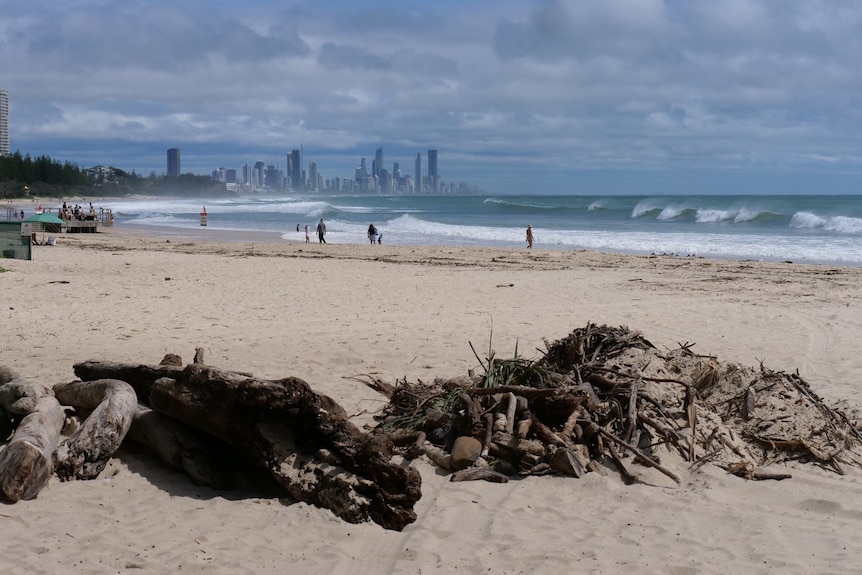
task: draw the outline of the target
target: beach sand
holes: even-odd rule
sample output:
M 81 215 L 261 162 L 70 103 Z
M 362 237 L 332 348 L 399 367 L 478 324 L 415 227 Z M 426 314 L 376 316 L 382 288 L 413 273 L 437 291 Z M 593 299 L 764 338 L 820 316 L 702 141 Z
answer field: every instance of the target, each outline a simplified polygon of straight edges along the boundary
M 98 234 L 61 235 L 57 246 L 34 246 L 33 261 L 1 260 L 0 364 L 48 384 L 73 380 L 72 364 L 90 359 L 157 364 L 167 352 L 191 361 L 196 347 L 203 347 L 208 364 L 265 378 L 296 376 L 338 401 L 361 427 L 385 401 L 353 377 L 371 373 L 391 383 L 457 376 L 479 366 L 470 344 L 484 357 L 491 346 L 499 357 L 539 357 L 544 346 L 591 322 L 635 328 L 660 349 L 695 343 L 694 350 L 727 361 L 799 372 L 830 405 L 842 400 L 850 413 L 859 409 L 862 356 L 857 352 L 862 336 L 862 269 L 565 251 L 245 242 L 137 236 L 115 228 Z M 634 464 L 646 481 L 626 487 L 618 477 L 589 473 L 584 478 L 532 477 L 503 484 L 453 483 L 424 458 L 414 461 L 423 481 L 417 521 L 399 534 L 373 524 L 349 525 L 323 509 L 291 501 L 263 480 L 226 493 L 196 486 L 140 448 L 124 446 L 97 480 L 61 483 L 54 478 L 35 500 L 2 505 L 0 517 L 4 573 L 326 573 L 656 573 L 681 575 L 715 573 L 860 573 L 857 545 L 862 533 L 862 472 L 850 468 L 844 477 L 811 465 L 789 464 L 790 481 L 747 482 L 709 465 L 694 473 L 679 468 L 682 485 Z

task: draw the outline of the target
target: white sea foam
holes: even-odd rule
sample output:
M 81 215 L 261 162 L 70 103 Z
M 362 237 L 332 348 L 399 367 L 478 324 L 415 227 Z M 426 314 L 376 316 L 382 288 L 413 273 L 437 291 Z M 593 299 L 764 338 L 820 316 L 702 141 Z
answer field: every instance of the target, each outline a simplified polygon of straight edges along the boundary
M 662 209 L 660 213 L 657 217 L 658 220 L 670 220 L 674 219 L 678 217 L 686 211 L 686 208 L 684 207 L 674 205 L 670 205 Z
M 639 218 L 651 212 L 661 209 L 656 200 L 652 199 L 646 199 L 639 202 L 633 209 L 630 217 L 634 219 Z
M 862 234 L 862 219 L 843 216 L 835 216 L 837 217 L 830 218 L 824 226 L 824 230 L 848 234 Z
M 734 223 L 741 223 L 753 221 L 762 213 L 759 210 L 747 208 L 741 208 L 736 214 L 733 218 Z
M 794 214 L 789 225 L 792 228 L 822 228 L 827 223 L 826 219 L 810 212 L 801 211 Z
M 695 216 L 695 221 L 699 223 L 718 223 L 732 219 L 736 213 L 730 210 L 710 209 L 697 209 Z

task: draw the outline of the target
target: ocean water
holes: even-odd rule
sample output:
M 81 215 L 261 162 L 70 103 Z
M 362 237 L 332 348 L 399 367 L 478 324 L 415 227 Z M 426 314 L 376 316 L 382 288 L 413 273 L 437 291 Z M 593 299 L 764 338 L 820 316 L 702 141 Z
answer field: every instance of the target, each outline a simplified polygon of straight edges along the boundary
M 100 203 L 100 207 L 113 208 L 116 225 L 145 226 L 157 234 L 159 230 L 188 230 L 190 237 L 206 238 L 199 214 L 206 208 L 208 229 L 256 232 L 278 232 L 284 240 L 304 240 L 304 226 L 313 231 L 320 218 L 325 219 L 329 243 L 365 243 L 367 226 L 372 222 L 383 234 L 383 244 L 525 247 L 525 226 L 533 225 L 536 249 L 583 249 L 638 254 L 656 253 L 731 259 L 862 265 L 862 196 L 790 195 L 738 196 L 601 196 L 549 195 L 461 196 L 330 196 L 316 195 L 260 195 L 227 199 L 165 199 L 125 200 Z

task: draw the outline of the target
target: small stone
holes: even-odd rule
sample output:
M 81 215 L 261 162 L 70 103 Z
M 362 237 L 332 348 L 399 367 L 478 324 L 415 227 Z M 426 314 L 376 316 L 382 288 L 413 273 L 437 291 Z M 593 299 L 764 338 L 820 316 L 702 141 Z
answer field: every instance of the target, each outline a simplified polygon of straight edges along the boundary
M 468 436 L 460 436 L 455 441 L 452 447 L 451 454 L 452 465 L 455 470 L 463 469 L 471 466 L 477 461 L 481 454 L 482 446 L 481 442 L 476 438 Z

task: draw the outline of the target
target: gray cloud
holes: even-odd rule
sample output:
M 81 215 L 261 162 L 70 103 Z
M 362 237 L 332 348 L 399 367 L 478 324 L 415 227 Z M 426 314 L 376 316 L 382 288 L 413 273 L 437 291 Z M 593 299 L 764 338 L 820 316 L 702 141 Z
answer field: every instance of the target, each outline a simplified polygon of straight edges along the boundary
M 329 0 L 285 6 L 270 1 L 173 3 L 159 0 L 40 2 L 26 6 L 10 0 L 0 0 L 0 87 L 11 91 L 13 148 L 52 155 L 58 150 L 106 150 L 119 156 L 101 160 L 130 168 L 143 151 L 103 142 L 131 142 L 145 147 L 198 146 L 199 156 L 184 151 L 184 164 L 203 173 L 242 154 L 277 157 L 302 142 L 332 164 L 320 166 L 329 175 L 349 176 L 359 154 L 370 154 L 382 140 L 403 163 L 430 146 L 439 148 L 452 177 L 514 188 L 544 170 L 559 175 L 560 192 L 576 170 L 657 169 L 821 169 L 860 172 L 857 135 L 862 127 L 862 77 L 856 67 L 862 53 L 862 7 L 849 0 L 627 0 L 451 1 L 346 3 Z
M 326 69 L 332 70 L 351 69 L 380 70 L 392 70 L 392 64 L 384 58 L 360 47 L 345 45 L 339 45 L 332 42 L 326 42 L 321 48 L 318 57 L 318 62 Z

